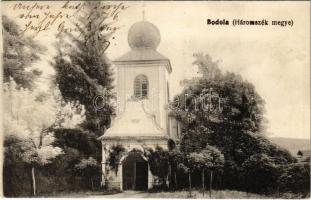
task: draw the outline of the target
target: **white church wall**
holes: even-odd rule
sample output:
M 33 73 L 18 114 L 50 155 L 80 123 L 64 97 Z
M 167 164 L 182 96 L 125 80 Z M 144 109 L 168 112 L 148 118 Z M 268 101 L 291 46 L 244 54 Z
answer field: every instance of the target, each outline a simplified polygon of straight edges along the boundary
M 151 114 L 155 115 L 156 121 L 163 129 L 167 130 L 167 121 L 166 117 L 167 113 L 166 107 L 167 103 L 167 73 L 166 67 L 162 64 L 138 64 L 134 65 L 135 64 L 123 66 L 124 65 L 117 66 L 117 108 L 117 114 L 121 114 L 125 110 L 126 102 L 133 97 L 134 93 L 134 81 L 135 77 L 141 74 L 147 76 L 149 85 L 148 98 L 144 100 L 146 104 L 145 109 Z

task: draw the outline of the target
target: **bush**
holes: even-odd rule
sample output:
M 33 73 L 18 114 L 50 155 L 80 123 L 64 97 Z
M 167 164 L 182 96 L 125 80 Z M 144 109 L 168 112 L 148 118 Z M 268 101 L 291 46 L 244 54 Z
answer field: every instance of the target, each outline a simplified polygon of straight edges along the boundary
M 164 189 L 167 187 L 166 184 L 166 180 L 168 176 L 169 168 L 169 152 L 158 146 L 154 150 L 150 148 L 146 149 L 145 150 L 144 154 L 148 160 L 148 165 L 149 163 L 151 173 L 156 177 L 157 183 L 156 183 L 159 190 L 160 188 Z
M 288 165 L 282 167 L 282 173 L 279 177 L 277 181 L 277 182 L 279 186 L 279 190 L 283 192 L 287 192 L 302 193 L 306 194 L 310 193 L 310 164 L 308 163 L 296 163 Z
M 267 192 L 269 189 L 274 188 L 279 172 L 279 171 L 278 167 L 274 164 L 274 162 L 272 158 L 264 154 L 255 154 L 248 159 L 244 162 L 241 169 L 242 171 L 242 177 L 244 180 L 245 186 L 247 187 L 248 191 L 257 192 Z

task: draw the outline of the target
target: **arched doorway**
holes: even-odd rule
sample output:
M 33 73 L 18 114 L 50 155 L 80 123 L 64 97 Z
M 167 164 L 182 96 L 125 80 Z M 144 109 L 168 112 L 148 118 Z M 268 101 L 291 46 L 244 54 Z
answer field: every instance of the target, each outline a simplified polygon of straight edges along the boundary
M 147 190 L 148 188 L 148 164 L 146 160 L 144 160 L 140 154 L 135 152 L 130 152 L 128 156 L 126 158 L 122 163 L 122 178 L 123 190 Z

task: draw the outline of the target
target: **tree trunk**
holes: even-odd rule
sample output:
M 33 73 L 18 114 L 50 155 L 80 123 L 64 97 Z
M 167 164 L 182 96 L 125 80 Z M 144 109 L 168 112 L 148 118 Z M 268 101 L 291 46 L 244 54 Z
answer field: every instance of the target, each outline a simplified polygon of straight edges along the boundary
M 203 192 L 203 196 L 204 198 L 205 184 L 205 177 L 204 168 L 202 171 L 202 186 Z
M 191 173 L 189 171 L 189 177 L 188 175 L 189 181 L 189 195 L 191 198 Z
M 212 187 L 213 175 L 213 171 L 211 171 L 210 174 L 210 182 L 209 195 L 211 199 Z
M 174 173 L 175 185 L 175 189 L 179 188 L 178 187 L 177 180 L 176 170 Z
M 32 196 L 36 196 L 36 187 L 35 172 L 35 168 L 36 167 L 32 166 L 31 171 L 31 194 Z
M 94 189 L 93 178 L 91 176 L 91 186 L 93 192 Z
M 220 181 L 220 189 L 223 189 L 223 174 L 221 172 Z
M 172 176 L 172 171 L 171 164 L 168 164 L 168 188 L 171 189 L 172 185 L 172 179 L 173 181 Z
M 167 178 L 168 182 L 167 180 L 168 184 L 168 188 L 171 189 L 172 185 L 172 169 L 170 163 L 169 166 L 169 170 Z

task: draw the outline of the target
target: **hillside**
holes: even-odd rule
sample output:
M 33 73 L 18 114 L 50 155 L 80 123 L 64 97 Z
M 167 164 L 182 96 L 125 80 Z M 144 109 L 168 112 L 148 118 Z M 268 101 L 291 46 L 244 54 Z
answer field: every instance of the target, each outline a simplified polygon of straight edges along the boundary
M 294 155 L 296 155 L 298 150 L 306 150 L 310 149 L 310 140 L 308 139 L 298 139 L 290 138 L 274 137 L 270 137 L 269 140 L 278 145 L 288 150 Z

